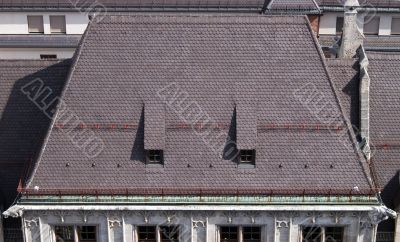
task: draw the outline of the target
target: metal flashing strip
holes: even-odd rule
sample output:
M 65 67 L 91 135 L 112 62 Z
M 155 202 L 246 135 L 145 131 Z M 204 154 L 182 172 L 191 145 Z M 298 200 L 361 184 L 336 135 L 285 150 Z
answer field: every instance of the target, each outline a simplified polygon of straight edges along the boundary
M 198 196 L 194 195 L 190 196 L 158 195 L 150 195 L 146 196 L 130 195 L 126 196 L 122 195 L 109 196 L 103 195 L 99 196 L 89 195 L 74 196 L 63 195 L 59 196 L 55 195 L 43 195 L 39 196 L 33 195 L 25 196 L 27 195 L 21 197 L 19 204 L 205 204 L 218 204 L 225 205 L 232 204 L 236 205 L 241 204 L 259 205 L 292 204 L 298 205 L 307 204 L 369 204 L 374 205 L 379 204 L 378 198 L 373 195 L 351 195 L 345 196 L 341 195 L 337 196 L 288 196 L 266 195 L 238 196 L 231 195 L 213 196 Z

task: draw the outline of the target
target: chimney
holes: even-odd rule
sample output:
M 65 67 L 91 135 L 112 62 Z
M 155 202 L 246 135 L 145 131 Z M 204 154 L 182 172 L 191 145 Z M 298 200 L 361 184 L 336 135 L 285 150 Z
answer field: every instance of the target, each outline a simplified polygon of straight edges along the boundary
M 358 0 L 345 0 L 344 7 L 344 18 L 343 31 L 340 49 L 339 52 L 339 58 L 354 58 L 356 55 L 359 48 L 363 43 L 364 36 L 359 29 L 357 23 L 357 9 L 360 5 Z

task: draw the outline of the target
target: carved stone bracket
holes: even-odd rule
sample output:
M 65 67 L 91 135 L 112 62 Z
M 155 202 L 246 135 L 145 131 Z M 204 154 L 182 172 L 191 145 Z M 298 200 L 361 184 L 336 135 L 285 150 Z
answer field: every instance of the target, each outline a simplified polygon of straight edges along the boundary
M 193 220 L 192 223 L 192 227 L 195 228 L 202 227 L 206 227 L 206 221 L 202 220 Z
M 177 216 L 176 212 L 172 211 L 167 211 L 163 212 L 163 213 L 166 218 L 166 221 L 169 225 Z
M 282 220 L 277 220 L 276 223 L 276 227 L 279 228 L 288 228 L 290 223 L 290 221 Z
M 24 219 L 24 223 L 26 228 L 32 229 L 34 227 L 38 227 L 39 225 L 39 218 L 31 218 L 29 219 Z
M 56 216 L 60 217 L 61 224 L 62 223 L 66 222 L 65 221 L 65 217 L 67 216 L 70 216 L 71 214 L 71 212 L 70 211 L 60 210 L 61 211 L 57 211 L 53 214 Z
M 88 216 L 92 215 L 92 212 L 90 211 L 84 210 L 80 210 L 82 211 L 78 211 L 78 216 L 82 217 L 82 221 L 85 223 L 87 223 L 88 217 Z
M 122 221 L 119 219 L 109 219 L 108 222 L 110 228 L 121 227 L 122 225 Z
M 335 212 L 331 212 L 330 215 L 332 217 L 333 217 L 335 223 L 338 224 L 340 222 L 340 218 L 344 217 L 345 215 L 345 213 L 340 211 L 333 211 Z
M 242 214 L 246 217 L 250 218 L 251 223 L 254 224 L 256 221 L 257 216 L 258 218 L 259 212 L 255 211 L 246 211 Z
M 236 212 L 232 211 L 226 211 L 222 214 L 226 217 L 227 221 L 227 223 L 232 223 L 233 219 L 233 218 L 236 214 Z
M 143 219 L 144 223 L 148 224 L 150 220 L 150 218 L 153 214 L 152 212 L 148 211 L 140 211 L 138 212 L 139 216 L 143 217 Z
M 307 214 L 307 218 L 308 216 L 311 220 L 311 221 L 313 224 L 316 223 L 316 219 L 319 217 L 322 217 L 322 213 L 321 212 L 313 211 L 312 212 L 308 212 Z

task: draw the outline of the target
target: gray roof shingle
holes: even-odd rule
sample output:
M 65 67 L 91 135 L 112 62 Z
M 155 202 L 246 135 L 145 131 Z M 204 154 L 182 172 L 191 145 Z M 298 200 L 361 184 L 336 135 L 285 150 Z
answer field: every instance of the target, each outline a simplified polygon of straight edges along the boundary
M 62 120 L 56 121 L 28 187 L 40 186 L 41 191 L 69 188 L 80 189 L 110 189 L 114 188 L 151 189 L 217 189 L 224 191 L 231 189 L 249 190 L 254 189 L 303 191 L 311 188 L 319 191 L 338 190 L 342 189 L 348 192 L 355 186 L 369 190 L 370 186 L 362 166 L 363 159 L 356 149 L 355 138 L 345 122 L 328 74 L 321 52 L 305 17 L 263 16 L 140 16 L 108 16 L 98 23 L 92 21 L 84 38 L 63 98 L 66 107 L 104 142 L 104 150 L 96 157 L 84 156 L 66 133 L 69 124 L 62 126 Z M 164 168 L 146 168 L 144 161 L 144 149 L 146 137 L 146 107 L 160 99 L 159 92 L 169 85 L 176 86 L 167 92 L 168 104 L 165 110 L 165 131 Z M 228 159 L 223 153 L 230 139 L 240 143 L 248 136 L 239 136 L 241 128 L 258 132 L 249 144 L 257 150 L 256 165 L 255 169 L 240 169 L 235 161 Z M 203 115 L 193 131 L 183 118 L 188 103 L 198 105 Z M 324 97 L 325 104 L 312 99 L 312 106 L 300 95 L 311 87 Z M 322 114 L 315 111 L 321 105 L 330 108 L 331 113 Z M 170 97 L 186 96 L 184 103 Z M 149 111 L 162 112 L 161 108 L 156 105 Z M 83 130 L 78 127 L 70 132 L 77 134 Z M 109 128 L 112 123 L 118 128 Z M 247 120 L 246 116 L 255 118 Z

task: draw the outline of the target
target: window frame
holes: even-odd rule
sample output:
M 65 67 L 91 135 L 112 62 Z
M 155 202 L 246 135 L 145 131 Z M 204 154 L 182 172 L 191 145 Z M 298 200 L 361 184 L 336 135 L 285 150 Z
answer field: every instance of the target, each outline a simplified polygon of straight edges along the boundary
M 56 238 L 55 227 L 73 227 L 73 241 L 76 242 L 94 241 L 99 242 L 99 229 L 100 225 L 98 224 L 50 224 L 51 229 L 52 233 L 53 241 L 56 241 Z M 94 231 L 95 237 L 95 239 L 94 240 L 90 239 L 81 239 L 79 232 L 78 227 L 95 227 L 95 233 Z
M 400 26 L 400 17 L 392 17 L 391 26 L 391 35 L 395 35 L 396 36 L 400 35 L 400 27 L 399 27 L 399 31 L 398 29 L 399 32 L 394 32 L 393 31 L 394 28 L 393 27 L 395 21 L 398 21 L 399 22 L 399 26 Z
M 27 15 L 28 32 L 30 34 L 44 34 L 44 16 L 42 15 Z M 30 22 L 30 18 L 40 18 L 41 26 L 38 27 L 39 31 L 31 31 L 30 25 L 31 27 L 32 19 Z
M 343 33 L 344 21 L 344 17 L 342 16 L 338 16 L 336 17 L 335 30 L 335 34 L 337 35 L 341 35 Z M 341 30 L 338 30 L 338 23 L 340 23 L 339 19 L 341 19 L 341 26 L 342 24 Z
M 50 15 L 49 17 L 50 33 L 53 34 L 66 34 L 66 16 L 64 15 Z M 60 32 L 56 31 L 53 31 L 52 24 L 52 17 L 53 19 L 55 18 L 59 18 L 59 17 L 63 18 L 63 25 Z
M 180 236 L 182 235 L 181 226 L 178 224 L 163 224 L 156 227 L 159 228 L 155 231 L 158 231 L 158 236 L 159 240 L 156 242 L 170 242 L 174 241 L 179 242 L 180 240 Z M 178 234 L 176 240 L 164 239 L 163 240 L 163 235 L 162 228 L 165 227 L 173 227 L 177 228 Z
M 238 151 L 240 152 L 239 153 L 238 160 L 239 165 L 249 165 L 253 166 L 255 165 L 256 157 L 256 150 L 254 149 L 242 149 Z M 243 159 L 243 157 L 246 157 L 246 159 Z M 246 154 L 241 154 L 244 153 Z
M 140 239 L 140 235 L 139 228 L 142 227 L 154 227 L 155 230 L 154 233 L 155 238 L 154 239 L 154 242 L 158 242 L 158 238 L 161 236 L 158 235 L 159 231 L 158 226 L 156 225 L 151 225 L 147 224 L 145 225 L 136 225 L 135 231 L 136 235 L 135 238 L 136 236 L 136 241 L 140 242 L 141 241 Z M 146 241 L 153 241 L 153 240 L 143 240 Z
M 304 240 L 304 229 L 307 228 L 317 228 L 321 230 L 321 234 L 320 239 L 316 242 L 326 242 L 326 232 L 327 228 L 341 228 L 342 232 L 342 241 L 339 242 L 344 242 L 346 239 L 346 225 L 321 225 L 309 224 L 305 224 L 307 225 L 303 225 L 299 226 L 299 228 L 300 242 L 307 242 L 309 241 Z
M 215 225 L 217 226 L 216 235 L 216 241 L 219 242 L 224 242 L 224 240 L 222 240 L 222 228 L 225 227 L 235 227 L 237 230 L 237 242 L 245 242 L 244 237 L 244 228 L 247 228 L 251 227 L 255 228 L 259 228 L 259 241 L 260 242 L 264 241 L 263 239 L 264 235 L 263 237 L 264 226 L 263 225 L 253 224 L 239 224 L 241 225 L 235 224 L 221 224 L 219 225 Z M 257 240 L 253 240 L 254 242 L 258 242 Z M 246 240 L 251 242 L 252 240 L 248 240 Z M 234 241 L 232 240 L 231 240 L 232 242 Z
M 164 150 L 156 150 L 150 149 L 152 150 L 146 150 L 146 164 L 150 166 L 163 166 L 164 164 Z M 154 159 L 150 159 L 153 157 L 159 157 L 159 160 Z M 151 154 L 154 152 L 161 152 L 158 154 Z
M 379 16 L 372 16 L 372 19 L 371 16 L 365 16 L 364 18 L 363 29 L 363 33 L 364 35 L 373 36 L 377 36 L 379 35 L 380 27 L 381 17 Z M 378 22 L 377 31 L 371 32 L 366 32 L 365 30 L 366 25 L 370 24 L 373 19 L 378 19 Z M 366 19 L 370 21 L 366 22 L 365 21 Z

